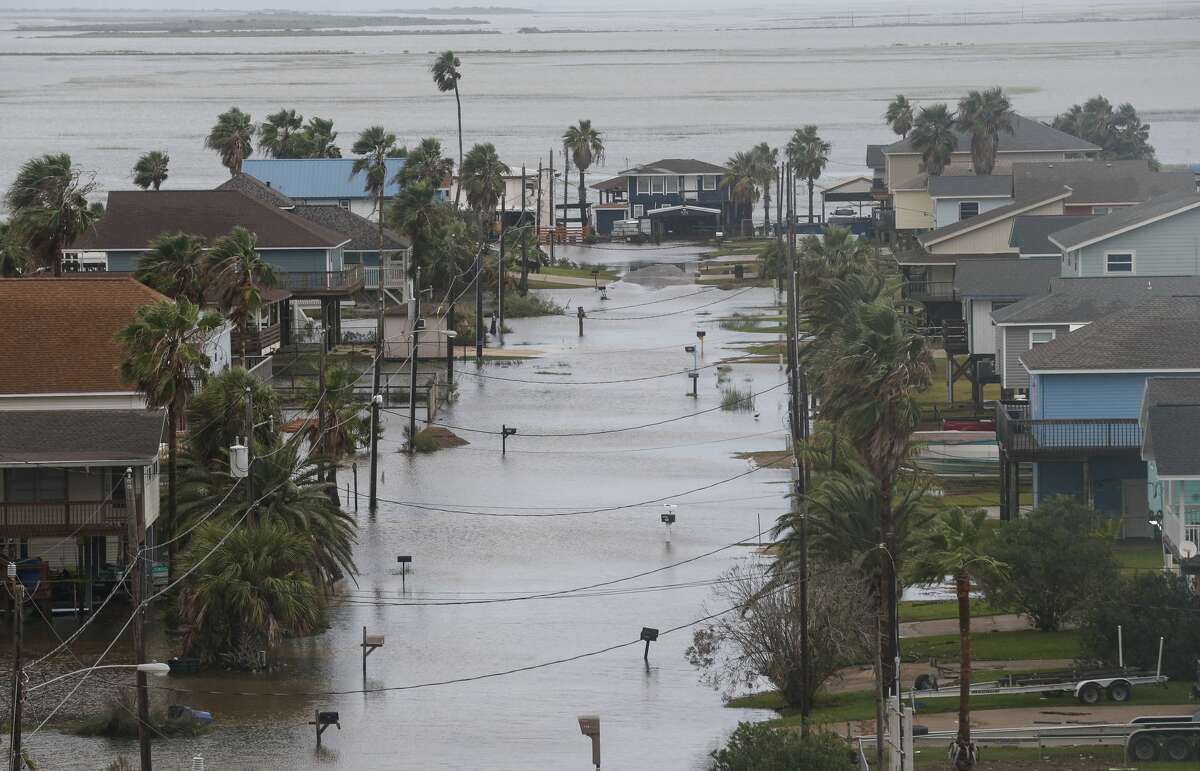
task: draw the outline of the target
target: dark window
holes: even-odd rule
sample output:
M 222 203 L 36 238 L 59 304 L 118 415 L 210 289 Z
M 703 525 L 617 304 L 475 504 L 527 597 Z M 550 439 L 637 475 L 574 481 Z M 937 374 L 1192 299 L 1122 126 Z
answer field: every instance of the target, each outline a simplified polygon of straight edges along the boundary
M 974 201 L 964 201 L 959 203 L 959 221 L 978 216 L 979 212 L 979 203 Z
M 6 500 L 14 502 L 53 501 L 66 500 L 66 470 L 58 468 L 38 468 L 36 469 L 8 469 L 5 475 L 5 488 Z

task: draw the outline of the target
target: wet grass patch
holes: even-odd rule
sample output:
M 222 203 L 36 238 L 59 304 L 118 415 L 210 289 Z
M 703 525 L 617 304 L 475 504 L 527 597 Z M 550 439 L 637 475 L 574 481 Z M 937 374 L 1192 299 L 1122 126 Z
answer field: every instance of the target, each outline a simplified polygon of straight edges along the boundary
M 735 385 L 721 386 L 721 410 L 729 412 L 754 412 L 756 408 L 754 392 L 748 387 L 743 389 Z

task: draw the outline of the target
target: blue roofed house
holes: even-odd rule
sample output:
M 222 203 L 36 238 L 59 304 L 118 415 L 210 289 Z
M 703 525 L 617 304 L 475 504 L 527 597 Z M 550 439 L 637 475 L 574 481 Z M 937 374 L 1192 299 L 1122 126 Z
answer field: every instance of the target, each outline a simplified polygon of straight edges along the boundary
M 1162 536 L 1165 569 L 1192 576 L 1193 590 L 1200 594 L 1200 447 L 1196 440 L 1200 433 L 1200 378 L 1153 378 L 1147 378 L 1143 394 L 1139 422 L 1143 434 L 1141 456 L 1147 465 L 1147 498 L 1151 521 L 1157 522 Z
M 366 189 L 366 172 L 353 172 L 354 158 L 330 159 L 278 159 L 250 158 L 243 161 L 242 172 L 257 179 L 290 199 L 297 204 L 339 206 L 363 217 L 375 219 L 377 202 Z M 390 158 L 385 161 L 387 174 L 384 192 L 384 207 L 399 191 L 400 187 L 395 178 L 405 165 L 404 158 Z

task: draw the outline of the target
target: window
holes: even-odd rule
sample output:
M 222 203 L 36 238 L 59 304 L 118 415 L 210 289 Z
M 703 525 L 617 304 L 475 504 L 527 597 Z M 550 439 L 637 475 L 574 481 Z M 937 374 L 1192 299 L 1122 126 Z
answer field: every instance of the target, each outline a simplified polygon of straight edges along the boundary
M 1134 253 L 1105 253 L 1105 273 L 1114 274 L 1134 274 Z
M 642 194 L 650 194 L 650 178 L 646 176 L 637 176 L 637 193 Z
M 1093 206 L 1091 210 L 1092 215 L 1106 215 L 1112 212 L 1114 208 L 1105 206 Z
M 717 175 L 704 175 L 703 180 L 704 190 L 715 190 L 717 187 Z
M 639 218 L 643 217 L 644 213 L 644 206 L 641 204 L 635 204 L 633 207 L 633 218 Z
M 344 209 L 350 210 L 350 201 L 346 199 L 338 200 L 338 206 Z
M 655 176 L 651 178 L 651 192 L 654 194 L 660 194 L 664 192 L 664 177 L 660 176 Z
M 1030 331 L 1030 349 L 1032 349 L 1037 345 L 1048 343 L 1056 339 L 1056 330 L 1050 329 L 1035 329 Z
M 677 194 L 679 191 L 679 178 L 675 176 L 669 176 L 665 178 L 665 192 L 671 194 Z
M 15 502 L 58 501 L 66 500 L 66 470 L 61 468 L 43 468 L 32 469 L 9 469 L 5 475 L 5 488 L 7 500 Z
M 975 201 L 963 201 L 959 203 L 959 221 L 978 216 L 979 212 L 979 203 Z

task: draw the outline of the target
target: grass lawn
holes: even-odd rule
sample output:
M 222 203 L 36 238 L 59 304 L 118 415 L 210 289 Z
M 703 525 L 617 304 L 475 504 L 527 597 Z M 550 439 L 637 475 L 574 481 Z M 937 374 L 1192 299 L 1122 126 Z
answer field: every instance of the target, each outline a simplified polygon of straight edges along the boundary
M 717 320 L 718 325 L 723 329 L 732 331 L 748 333 L 779 334 L 785 334 L 787 329 L 784 316 L 780 315 L 755 315 L 736 313 L 731 316 L 721 318 Z
M 946 601 L 918 602 L 902 602 L 899 609 L 901 622 L 923 621 L 953 619 L 958 617 L 957 601 L 953 600 Z M 1000 609 L 994 609 L 981 599 L 970 599 L 970 605 L 972 618 L 1001 614 L 1006 612 Z
M 1077 631 L 1042 632 L 1031 630 L 1008 632 L 972 633 L 972 656 L 979 660 L 1009 661 L 1031 659 L 1075 659 L 1079 654 L 1079 635 Z M 901 651 L 905 661 L 923 661 L 934 657 L 943 662 L 957 661 L 959 656 L 959 640 L 957 634 L 905 638 L 901 638 Z
M 1115 543 L 1114 549 L 1118 562 L 1123 570 L 1130 572 L 1152 570 L 1161 570 L 1163 565 L 1162 547 L 1156 542 L 1146 539 L 1138 539 Z
M 532 276 L 535 274 L 530 274 L 528 281 L 528 287 L 531 289 L 555 289 L 572 288 L 571 286 L 552 282 L 538 280 Z
M 947 403 L 946 372 L 947 358 L 937 356 L 934 360 L 934 371 L 930 387 L 916 396 L 923 410 L 925 427 L 933 428 L 935 423 L 940 429 L 940 417 L 955 417 L 973 415 L 974 411 L 971 401 L 971 391 L 970 382 L 962 378 L 955 380 L 952 403 Z M 983 400 L 998 400 L 1000 395 L 1000 384 L 990 384 L 984 387 Z
M 540 273 L 549 275 L 588 279 L 592 277 L 591 268 L 572 268 L 557 266 L 542 266 Z M 612 270 L 601 270 L 598 277 L 607 280 L 614 280 L 618 278 L 617 272 Z M 531 273 L 531 277 L 538 274 Z

